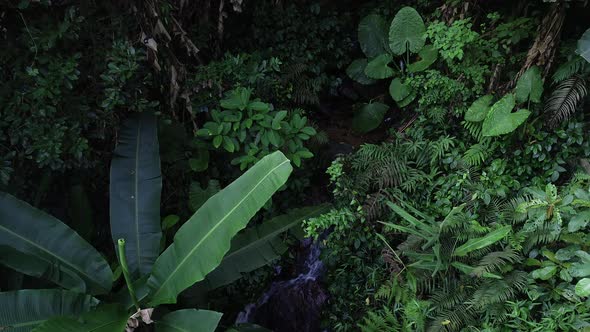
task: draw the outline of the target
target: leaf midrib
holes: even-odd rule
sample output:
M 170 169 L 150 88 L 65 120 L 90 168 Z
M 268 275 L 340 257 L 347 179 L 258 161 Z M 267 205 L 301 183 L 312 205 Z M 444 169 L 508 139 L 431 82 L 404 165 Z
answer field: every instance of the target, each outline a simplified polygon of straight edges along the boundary
M 37 248 L 47 253 L 51 256 L 57 258 L 57 259 L 81 274 L 86 277 L 91 281 L 95 281 L 90 275 L 81 270 L 75 265 L 71 264 L 71 263 L 60 256 L 55 254 L 42 246 L 41 246 L 25 237 L 19 234 L 14 232 L 2 225 L 0 225 L 0 228 L 28 243 Z M 96 283 L 99 284 L 101 283 Z
M 279 168 L 285 164 L 291 162 L 287 159 L 286 159 L 267 173 L 238 203 L 213 227 L 209 230 L 195 246 L 189 252 L 174 269 L 164 281 L 160 285 L 154 296 L 155 299 L 167 283 L 172 280 L 172 276 L 176 274 L 186 261 L 200 246 L 228 217 L 230 215 L 247 199 L 258 186 Z

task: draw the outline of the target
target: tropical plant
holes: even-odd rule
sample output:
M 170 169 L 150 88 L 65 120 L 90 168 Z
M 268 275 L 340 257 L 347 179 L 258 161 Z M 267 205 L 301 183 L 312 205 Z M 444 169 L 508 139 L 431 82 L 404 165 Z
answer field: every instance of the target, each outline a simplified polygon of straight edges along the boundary
M 230 153 L 242 153 L 232 160 L 232 164 L 239 165 L 241 170 L 248 168 L 263 157 L 273 151 L 281 150 L 291 159 L 296 166 L 301 166 L 301 160 L 310 158 L 314 155 L 304 146 L 304 141 L 308 140 L 316 134 L 314 127 L 306 126 L 308 117 L 302 116 L 301 111 L 275 110 L 272 104 L 262 102 L 257 99 L 251 100 L 251 89 L 240 87 L 228 92 L 227 97 L 220 102 L 222 111 L 214 109 L 209 112 L 213 121 L 206 122 L 196 133 L 197 136 L 211 142 L 213 150 L 221 147 Z
M 204 278 L 218 266 L 230 248 L 230 241 L 286 181 L 293 167 L 281 152 L 275 152 L 265 157 L 238 179 L 206 201 L 188 221 L 183 224 L 175 235 L 172 244 L 159 256 L 160 231 L 159 216 L 160 177 L 155 116 L 143 113 L 133 115 L 122 128 L 121 138 L 111 170 L 112 175 L 111 200 L 121 200 L 111 205 L 111 225 L 114 235 L 124 237 L 117 240 L 118 256 L 128 290 L 115 297 L 118 303 L 111 303 L 113 298 L 105 297 L 100 301 L 94 297 L 106 294 L 112 289 L 113 273 L 102 255 L 75 232 L 57 219 L 8 194 L 2 193 L 0 197 L 0 246 L 3 250 L 0 262 L 20 272 L 51 281 L 65 289 L 22 290 L 0 293 L 3 311 L 0 315 L 0 327 L 9 331 L 124 331 L 126 324 L 136 328 L 138 319 L 150 324 L 151 310 L 161 304 L 174 303 L 179 293 Z M 171 331 L 196 322 L 204 330 L 213 332 L 222 314 L 205 310 L 181 310 L 169 313 L 156 323 L 157 331 Z M 135 314 L 128 312 L 132 307 Z
M 372 14 L 363 18 L 359 24 L 358 31 L 358 37 L 361 47 L 367 58 L 354 60 L 347 69 L 347 74 L 353 79 L 362 84 L 373 84 L 376 80 L 393 78 L 389 86 L 389 93 L 399 107 L 404 107 L 411 103 L 416 97 L 416 93 L 409 85 L 404 82 L 405 77 L 413 73 L 424 71 L 434 63 L 438 56 L 438 50 L 431 45 L 425 45 L 425 33 L 426 29 L 423 20 L 416 10 L 410 7 L 404 7 L 398 11 L 387 30 L 387 25 L 385 21 L 380 15 Z M 355 129 L 361 132 L 368 132 L 379 126 L 387 110 L 386 105 L 379 103 L 371 103 L 365 105 L 358 110 L 355 119 Z M 410 54 L 417 54 L 419 60 L 410 63 Z M 394 57 L 401 57 L 399 66 L 397 66 Z M 396 69 L 389 66 L 393 63 Z

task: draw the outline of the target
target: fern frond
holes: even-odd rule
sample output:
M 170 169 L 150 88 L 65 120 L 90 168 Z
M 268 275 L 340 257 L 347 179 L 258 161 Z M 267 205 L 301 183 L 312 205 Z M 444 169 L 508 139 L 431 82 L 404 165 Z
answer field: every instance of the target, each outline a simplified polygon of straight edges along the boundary
M 480 277 L 484 275 L 484 273 L 492 273 L 497 272 L 502 270 L 502 268 L 510 264 L 513 264 L 521 261 L 522 259 L 518 252 L 513 249 L 509 247 L 501 251 L 492 252 L 486 255 L 481 259 L 476 267 L 472 272 L 473 275 Z
M 560 83 L 555 89 L 545 104 L 545 109 L 544 111 L 548 118 L 548 123 L 551 127 L 555 127 L 564 121 L 567 121 L 576 111 L 580 103 L 585 97 L 587 94 L 584 78 L 577 76 L 575 76 Z
M 587 64 L 587 61 L 583 57 L 579 56 L 575 56 L 574 58 L 560 65 L 556 70 L 552 77 L 554 83 L 558 83 L 563 81 L 573 76 L 582 72 Z
M 478 141 L 481 141 L 483 138 L 482 127 L 482 123 L 484 122 L 477 122 L 463 121 L 462 124 L 463 126 L 472 137 Z

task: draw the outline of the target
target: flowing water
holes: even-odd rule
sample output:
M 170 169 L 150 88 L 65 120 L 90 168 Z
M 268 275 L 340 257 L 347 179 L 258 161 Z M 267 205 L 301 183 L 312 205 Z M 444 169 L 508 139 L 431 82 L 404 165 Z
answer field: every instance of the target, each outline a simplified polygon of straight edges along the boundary
M 273 282 L 267 291 L 261 296 L 257 302 L 248 304 L 236 319 L 236 323 L 255 323 L 277 332 L 305 331 L 319 331 L 319 324 L 321 308 L 327 300 L 327 294 L 322 288 L 319 280 L 324 271 L 324 265 L 320 259 L 321 247 L 321 240 L 313 241 L 308 238 L 303 240 L 301 244 L 303 248 L 299 263 L 296 270 L 298 274 L 292 279 L 277 281 Z

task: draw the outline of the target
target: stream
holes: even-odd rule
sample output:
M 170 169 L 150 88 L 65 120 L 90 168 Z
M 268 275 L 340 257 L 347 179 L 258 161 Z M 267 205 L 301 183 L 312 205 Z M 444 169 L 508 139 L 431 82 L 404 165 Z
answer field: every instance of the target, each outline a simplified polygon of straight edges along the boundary
M 291 279 L 273 282 L 269 288 L 256 302 L 248 304 L 236 319 L 236 324 L 245 323 L 255 323 L 277 332 L 290 332 L 294 331 L 305 332 L 320 331 L 320 316 L 322 308 L 328 298 L 328 293 L 320 286 L 320 278 L 324 272 L 324 265 L 320 259 L 321 249 L 321 239 L 314 241 L 310 237 L 301 241 L 302 249 L 296 269 L 297 276 Z

